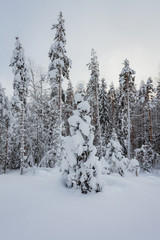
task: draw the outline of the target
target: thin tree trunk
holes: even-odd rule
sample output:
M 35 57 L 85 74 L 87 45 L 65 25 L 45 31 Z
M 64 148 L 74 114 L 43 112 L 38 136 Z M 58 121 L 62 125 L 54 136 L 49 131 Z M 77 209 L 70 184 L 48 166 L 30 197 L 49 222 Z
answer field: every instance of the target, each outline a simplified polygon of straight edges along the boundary
M 152 145 L 152 129 L 151 116 L 151 112 L 150 107 L 148 111 L 149 115 L 149 124 L 150 138 L 150 142 Z
M 99 112 L 99 108 L 98 93 L 98 87 L 96 83 L 96 97 L 97 111 L 97 121 L 98 129 L 99 141 L 100 147 L 99 145 L 100 149 L 100 160 L 102 157 L 102 137 L 101 132 L 100 121 Z
M 59 68 L 59 144 L 60 150 L 59 148 L 60 153 L 59 160 L 60 161 L 59 164 L 60 164 L 62 157 L 62 151 L 61 153 L 62 147 L 62 140 L 61 135 L 62 131 L 61 126 L 62 117 L 62 113 L 61 98 L 61 91 L 62 93 L 61 84 L 61 71 Z
M 6 173 L 7 164 L 8 160 L 8 121 L 7 123 L 6 127 L 7 125 L 7 129 L 6 142 L 6 151 L 4 163 L 4 173 Z
M 142 145 L 145 144 L 146 138 L 146 136 L 145 131 L 146 133 L 145 128 L 145 121 L 144 110 L 142 110 L 143 112 L 143 119 L 142 132 L 142 137 L 143 137 L 142 141 Z M 141 147 L 141 146 L 140 145 L 140 147 Z
M 115 126 L 114 121 L 114 102 L 112 98 L 112 122 L 113 128 L 115 127 L 114 124 Z
M 21 146 L 20 150 L 21 158 L 20 173 L 22 175 L 23 175 L 24 169 L 25 154 L 24 141 L 24 103 L 22 103 L 21 116 L 20 124 L 21 130 Z
M 59 69 L 59 113 L 60 127 L 60 134 L 61 132 L 61 117 L 62 119 L 61 113 L 62 115 L 61 106 L 61 72 Z
M 128 102 L 128 110 L 127 108 L 128 114 L 128 159 L 132 158 L 131 157 L 130 151 L 131 149 L 130 132 L 131 127 L 130 114 L 130 105 L 129 90 L 129 85 L 127 88 Z

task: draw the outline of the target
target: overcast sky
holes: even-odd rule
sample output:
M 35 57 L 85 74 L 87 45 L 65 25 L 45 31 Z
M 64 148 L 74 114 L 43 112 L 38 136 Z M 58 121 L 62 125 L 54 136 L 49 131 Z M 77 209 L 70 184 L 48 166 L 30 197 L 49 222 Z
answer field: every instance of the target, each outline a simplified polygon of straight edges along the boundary
M 34 60 L 37 65 L 41 65 L 47 71 L 49 62 L 48 53 L 51 44 L 52 44 L 55 32 L 51 28 L 52 24 L 57 23 L 58 14 L 62 10 L 65 21 L 67 43 L 66 47 L 68 55 L 73 62 L 70 77 L 75 87 L 78 81 L 88 82 L 89 77 L 89 72 L 86 65 L 90 60 L 91 47 L 96 50 L 100 66 L 100 78 L 104 77 L 108 85 L 113 81 L 116 87 L 119 82 L 119 74 L 123 66 L 122 63 L 125 58 L 129 59 L 130 65 L 136 72 L 136 81 L 138 84 L 141 80 L 145 80 L 151 76 L 154 80 L 158 76 L 160 59 L 160 0 L 64 0 L 0 0 L 0 81 L 6 89 L 6 93 L 11 96 L 12 92 L 12 87 L 13 77 L 12 70 L 9 66 L 10 61 L 14 47 L 15 41 L 15 36 L 19 36 L 21 42 L 25 51 L 25 56 Z

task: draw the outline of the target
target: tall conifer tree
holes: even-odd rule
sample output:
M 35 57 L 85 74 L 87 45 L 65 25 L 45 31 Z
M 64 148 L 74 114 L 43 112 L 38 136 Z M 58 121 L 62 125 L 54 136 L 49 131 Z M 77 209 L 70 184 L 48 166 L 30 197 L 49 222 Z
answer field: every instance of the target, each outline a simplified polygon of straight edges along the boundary
M 91 76 L 87 87 L 87 100 L 88 100 L 91 107 L 91 122 L 95 129 L 94 132 L 95 137 L 94 140 L 94 144 L 97 148 L 97 153 L 100 159 L 102 156 L 102 146 L 101 129 L 100 125 L 99 106 L 99 65 L 98 60 L 96 54 L 96 53 L 93 48 L 91 51 L 91 60 L 89 64 L 88 63 L 88 68 L 91 72 Z
M 125 58 L 124 65 L 124 66 L 119 76 L 120 76 L 119 82 L 120 80 L 121 98 L 122 113 L 121 126 L 121 131 L 125 145 L 127 149 L 128 158 L 130 159 L 131 157 L 131 126 L 132 128 L 131 121 L 131 112 L 134 100 L 135 100 L 135 87 L 134 83 L 135 77 L 134 78 L 135 72 L 134 70 L 130 68 L 129 63 L 130 62 L 126 59 Z
M 65 46 L 66 44 L 66 37 L 63 17 L 62 12 L 60 12 L 58 18 L 58 23 L 53 25 L 51 29 L 56 30 L 54 41 L 50 48 L 49 53 L 50 62 L 48 70 L 48 74 L 50 82 L 51 88 L 51 95 L 50 108 L 51 116 L 50 123 L 51 123 L 49 127 L 50 129 L 50 144 L 51 148 L 55 148 L 56 156 L 59 162 L 61 161 L 62 141 L 61 135 L 62 115 L 62 86 L 63 78 L 69 79 L 69 69 L 71 66 L 71 62 L 69 58 L 67 57 L 66 52 Z
M 104 77 L 101 81 L 101 84 L 99 94 L 99 108 L 100 122 L 101 128 L 102 144 L 103 148 L 102 146 L 103 155 L 104 157 L 106 150 L 106 146 L 109 140 L 110 135 L 112 130 L 111 127 L 109 113 L 109 104 L 107 92 L 107 87 Z
M 29 79 L 30 81 L 29 76 L 25 61 L 24 52 L 24 51 L 18 37 L 16 37 L 15 50 L 13 51 L 13 55 L 11 59 L 10 65 L 12 69 L 14 76 L 13 88 L 14 90 L 12 101 L 14 120 L 15 120 L 14 125 L 14 131 L 17 131 L 17 127 L 19 132 L 17 137 L 15 138 L 19 137 L 16 148 L 14 151 L 20 151 L 20 171 L 21 175 L 23 174 L 23 170 L 25 165 L 26 156 L 25 147 L 25 117 L 27 109 L 27 98 Z M 13 161 L 17 161 L 19 159 L 13 159 Z M 14 162 L 13 165 L 15 165 Z M 19 163 L 18 166 L 19 168 Z

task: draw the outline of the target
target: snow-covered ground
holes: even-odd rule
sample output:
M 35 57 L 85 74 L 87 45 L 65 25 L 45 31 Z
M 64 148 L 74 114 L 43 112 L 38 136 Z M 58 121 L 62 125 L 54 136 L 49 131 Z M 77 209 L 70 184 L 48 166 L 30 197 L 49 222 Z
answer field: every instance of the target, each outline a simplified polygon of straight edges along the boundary
M 129 176 L 124 177 L 114 176 L 104 176 L 105 186 L 104 191 L 100 193 L 83 195 L 80 192 L 73 189 L 67 189 L 64 185 L 61 175 L 57 169 L 52 170 L 42 169 L 36 169 L 35 176 L 30 173 L 20 177 L 19 172 L 11 172 L 5 175 L 0 175 L 0 240 L 92 240 L 160 240 L 160 175 L 140 175 L 139 177 Z

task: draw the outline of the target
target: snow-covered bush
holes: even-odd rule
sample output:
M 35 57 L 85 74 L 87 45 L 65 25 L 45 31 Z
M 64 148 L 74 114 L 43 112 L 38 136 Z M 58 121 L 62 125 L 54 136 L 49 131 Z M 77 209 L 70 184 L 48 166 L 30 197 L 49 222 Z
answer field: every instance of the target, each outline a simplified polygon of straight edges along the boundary
M 140 166 L 144 171 L 148 171 L 148 172 L 150 171 L 152 167 L 154 167 L 156 163 L 160 158 L 159 154 L 157 153 L 153 150 L 151 145 L 149 144 L 145 144 L 147 145 L 142 145 L 142 147 L 137 149 L 135 149 L 135 156 L 136 158 L 139 162 Z
M 113 130 L 110 141 L 109 142 L 107 145 L 106 150 L 105 161 L 103 161 L 103 168 L 105 169 L 102 171 L 108 174 L 113 173 L 118 173 L 122 176 L 124 175 L 127 170 L 128 164 L 129 159 L 125 158 L 123 152 L 122 147 L 118 140 L 117 135 L 114 129 Z
M 51 167 L 51 168 L 55 167 L 56 163 L 57 163 L 56 152 L 53 148 L 52 150 L 47 151 L 43 157 L 39 165 L 39 167 Z
M 138 176 L 140 170 L 139 163 L 134 157 L 133 159 L 132 159 L 129 161 L 128 170 L 133 173 L 137 176 Z
M 101 171 L 101 167 L 100 163 L 95 155 L 96 155 L 96 149 L 93 143 L 94 136 L 93 132 L 93 128 L 91 124 L 91 120 L 89 116 L 90 108 L 88 101 L 83 101 L 83 97 L 84 93 L 82 92 L 76 94 L 76 102 L 78 102 L 77 108 L 78 109 L 74 111 L 74 115 L 68 119 L 70 127 L 71 136 L 67 136 L 65 139 L 66 147 L 66 158 L 63 164 L 63 168 L 66 186 L 70 188 L 71 187 L 81 189 L 81 192 L 85 194 L 92 191 L 97 192 L 102 191 Z

